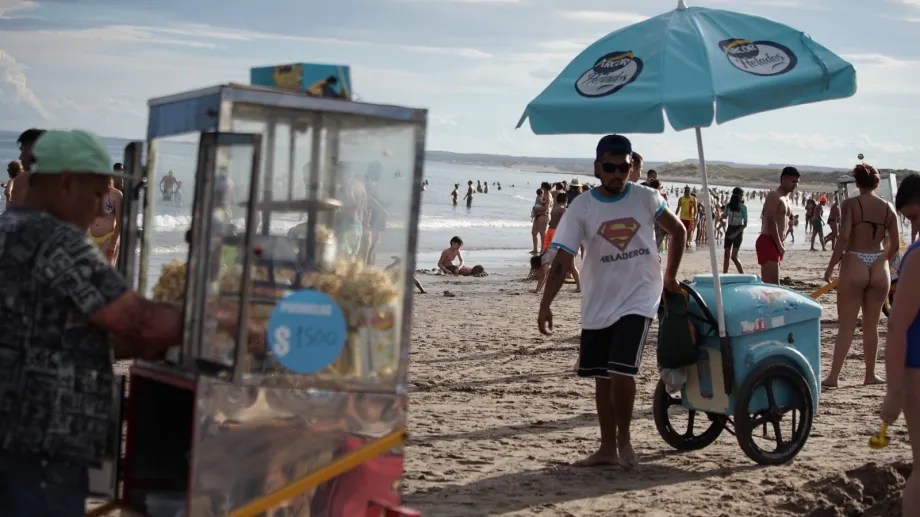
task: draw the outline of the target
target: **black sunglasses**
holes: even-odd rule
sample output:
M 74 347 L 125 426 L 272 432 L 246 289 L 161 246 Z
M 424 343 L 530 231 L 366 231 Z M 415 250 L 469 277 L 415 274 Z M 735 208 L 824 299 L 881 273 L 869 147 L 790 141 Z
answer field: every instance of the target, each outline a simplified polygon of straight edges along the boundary
M 618 172 L 622 173 L 626 173 L 630 171 L 632 167 L 631 163 L 626 163 L 626 162 L 618 164 L 604 162 L 601 164 L 604 172 L 611 173 Z

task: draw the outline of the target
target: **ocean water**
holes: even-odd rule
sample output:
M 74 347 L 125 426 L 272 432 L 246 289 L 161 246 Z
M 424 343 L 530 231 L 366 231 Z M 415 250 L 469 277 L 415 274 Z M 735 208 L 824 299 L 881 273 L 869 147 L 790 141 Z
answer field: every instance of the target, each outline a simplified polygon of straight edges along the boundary
M 434 268 L 441 251 L 447 247 L 452 236 L 462 237 L 465 262 L 469 265 L 481 264 L 490 272 L 509 275 L 528 265 L 532 245 L 530 213 L 536 190 L 543 181 L 555 182 L 577 178 L 583 183 L 594 180 L 593 176 L 567 173 L 546 173 L 495 167 L 483 167 L 430 161 L 425 163 L 424 174 L 429 186 L 423 191 L 416 260 L 417 269 Z M 150 276 L 156 278 L 162 264 L 176 258 L 184 258 L 188 252 L 183 238 L 191 223 L 192 188 L 183 187 L 183 194 L 186 205 L 180 208 L 170 204 L 158 203 L 154 208 L 155 215 Z M 171 170 L 187 186 L 193 185 L 197 152 L 197 143 L 166 140 L 159 143 L 156 175 L 158 179 Z M 758 197 L 747 202 L 750 220 L 741 248 L 752 249 L 760 228 L 759 215 L 763 207 Z M 15 143 L 16 133 L 0 131 L 0 160 L 17 159 L 18 153 Z M 469 180 L 489 183 L 489 194 L 474 194 L 472 207 L 467 208 L 462 198 Z M 107 137 L 105 142 L 114 161 L 122 161 L 127 140 Z M 386 178 L 382 188 L 399 189 L 410 188 L 409 178 Z M 793 249 L 805 249 L 804 226 L 798 226 Z M 450 195 L 454 184 L 460 184 L 460 203 L 453 207 Z M 660 177 L 666 187 L 682 188 L 686 183 L 668 183 L 668 177 Z M 671 194 L 668 208 L 673 211 L 676 206 L 676 195 Z M 298 219 L 280 220 L 283 225 L 294 226 Z M 793 210 L 801 215 L 804 223 L 804 208 L 796 205 Z M 690 187 L 699 189 L 701 185 L 690 183 Z M 501 183 L 501 191 L 495 186 L 495 182 Z

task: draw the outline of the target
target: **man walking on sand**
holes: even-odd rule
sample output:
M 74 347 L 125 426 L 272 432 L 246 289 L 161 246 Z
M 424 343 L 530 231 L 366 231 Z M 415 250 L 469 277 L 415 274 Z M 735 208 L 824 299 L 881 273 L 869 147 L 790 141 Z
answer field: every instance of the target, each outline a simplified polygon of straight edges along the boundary
M 779 187 L 768 194 L 764 203 L 761 234 L 755 242 L 755 246 L 758 262 L 761 267 L 761 278 L 766 283 L 779 284 L 779 267 L 785 252 L 783 240 L 788 224 L 790 211 L 787 196 L 796 189 L 800 178 L 800 172 L 794 167 L 785 167 L 781 174 Z
M 688 249 L 691 241 L 696 220 L 697 203 L 696 198 L 691 195 L 691 191 L 689 186 L 685 186 L 683 195 L 678 200 L 676 211 L 679 215 L 680 221 L 685 228 L 687 236 L 686 245 Z
M 674 214 L 670 213 L 657 191 L 629 181 L 632 150 L 628 139 L 619 134 L 602 137 L 597 146 L 594 167 L 601 184 L 573 202 L 558 226 L 551 247 L 559 249 L 550 270 L 538 317 L 538 328 L 542 334 L 552 333 L 553 317 L 550 306 L 572 266 L 579 246 L 584 243 L 582 321 L 578 376 L 595 378 L 595 398 L 601 432 L 601 444 L 597 452 L 574 464 L 585 467 L 617 463 L 629 469 L 638 462 L 631 445 L 630 429 L 636 388 L 634 376 L 638 373 L 650 321 L 656 314 L 663 288 L 672 291 L 680 290 L 676 278 L 685 243 L 686 230 Z M 656 221 L 669 235 L 668 265 L 663 280 L 654 231 Z

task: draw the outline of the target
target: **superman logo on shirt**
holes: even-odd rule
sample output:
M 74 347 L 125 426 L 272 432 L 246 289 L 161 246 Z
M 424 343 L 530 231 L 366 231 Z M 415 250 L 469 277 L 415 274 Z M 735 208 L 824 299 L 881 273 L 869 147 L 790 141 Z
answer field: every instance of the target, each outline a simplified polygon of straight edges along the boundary
M 638 231 L 641 226 L 634 218 L 630 217 L 608 221 L 601 224 L 597 233 L 609 243 L 621 251 L 625 251 L 631 241 Z

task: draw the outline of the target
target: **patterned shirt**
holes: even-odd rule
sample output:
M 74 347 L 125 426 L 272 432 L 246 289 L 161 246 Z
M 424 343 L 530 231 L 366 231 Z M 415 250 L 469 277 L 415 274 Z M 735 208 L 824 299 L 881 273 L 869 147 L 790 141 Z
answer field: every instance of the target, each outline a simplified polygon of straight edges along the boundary
M 0 372 L 0 450 L 31 453 L 46 458 L 78 465 L 99 466 L 108 447 L 113 391 L 112 348 L 107 331 L 91 324 L 88 318 L 127 291 L 127 283 L 107 262 L 85 233 L 43 211 L 14 207 L 0 215 Z

